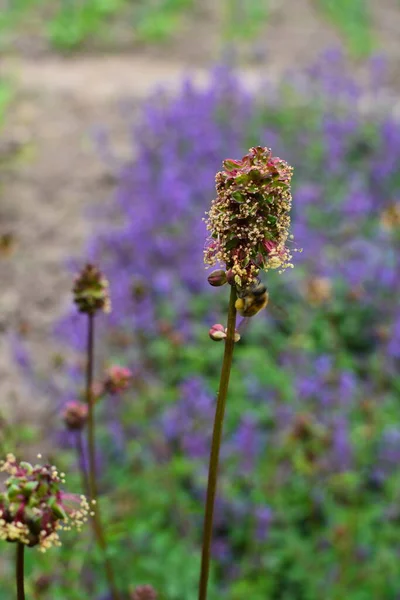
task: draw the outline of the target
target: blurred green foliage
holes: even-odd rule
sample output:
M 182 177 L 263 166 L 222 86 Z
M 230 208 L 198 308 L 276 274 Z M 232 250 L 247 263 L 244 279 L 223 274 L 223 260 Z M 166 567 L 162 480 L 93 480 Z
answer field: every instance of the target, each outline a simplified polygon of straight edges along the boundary
M 196 11 L 203 8 L 198 0 L 15 0 L 7 3 L 0 15 L 0 34 L 14 30 L 23 32 L 25 25 L 30 29 L 29 20 L 33 19 L 54 48 L 61 50 L 72 50 L 77 49 L 88 40 L 98 38 L 112 39 L 113 35 L 118 35 L 118 28 L 112 28 L 119 23 L 130 26 L 132 40 L 150 43 L 161 43 L 173 37 L 182 26 L 185 20 L 196 18 Z M 368 0 L 312 0 L 316 9 L 336 27 L 352 54 L 357 57 L 363 57 L 370 54 L 375 45 Z M 250 42 L 258 39 L 268 23 L 271 10 L 269 0 L 223 0 L 218 6 L 214 16 L 220 24 L 222 42 Z
M 250 40 L 257 37 L 266 24 L 269 16 L 268 4 L 268 0 L 248 0 L 244 2 L 241 0 L 225 0 L 224 9 L 224 16 L 223 37 L 228 41 L 233 42 L 236 40 Z
M 326 16 L 344 37 L 345 44 L 349 47 L 350 52 L 357 57 L 364 57 L 370 55 L 374 47 L 374 39 L 373 35 L 369 0 L 316 0 L 317 4 L 323 15 Z
M 12 88 L 9 82 L 0 79 L 0 128 L 4 123 L 7 108 L 11 101 L 13 93 Z
M 88 2 L 82 2 L 75 0 L 63 0 L 60 6 L 52 18 L 48 21 L 46 29 L 48 37 L 55 48 L 67 50 L 77 48 L 88 38 L 99 33 L 101 29 L 107 22 L 107 20 L 123 8 L 126 3 L 125 0 L 91 0 Z

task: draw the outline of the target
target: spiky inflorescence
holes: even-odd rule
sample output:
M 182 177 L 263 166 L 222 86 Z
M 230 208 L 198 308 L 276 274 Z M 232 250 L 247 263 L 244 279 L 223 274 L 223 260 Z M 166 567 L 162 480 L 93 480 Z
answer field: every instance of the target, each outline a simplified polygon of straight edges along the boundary
M 153 587 L 150 585 L 142 585 L 137 587 L 133 593 L 132 598 L 132 600 L 156 600 L 157 598 L 157 594 Z
M 94 314 L 99 311 L 110 312 L 111 306 L 109 295 L 109 285 L 107 280 L 98 268 L 88 263 L 75 278 L 73 290 L 74 297 L 74 301 L 78 308 L 79 312 L 90 314 Z
M 239 286 L 247 286 L 254 280 L 260 270 L 278 269 L 283 270 L 291 265 L 291 254 L 286 245 L 289 236 L 291 197 L 290 185 L 293 169 L 285 161 L 273 156 L 270 149 L 261 147 L 254 147 L 240 160 L 225 160 L 223 164 L 224 170 L 216 174 L 217 198 L 213 201 L 208 215 L 207 226 L 210 236 L 205 252 L 205 264 L 225 263 L 226 267 L 233 275 L 235 283 Z
M 8 454 L 6 460 L 0 463 L 0 470 L 9 475 L 5 483 L 5 491 L 0 493 L 0 540 L 11 542 L 17 542 L 30 546 L 38 546 L 43 553 L 52 546 L 57 546 L 61 544 L 58 533 L 60 529 L 70 529 L 74 527 L 79 530 L 87 520 L 89 512 L 89 505 L 85 497 L 67 494 L 60 489 L 60 485 L 65 482 L 63 473 L 59 474 L 56 467 L 48 465 L 32 465 L 27 462 L 18 462 L 13 454 Z

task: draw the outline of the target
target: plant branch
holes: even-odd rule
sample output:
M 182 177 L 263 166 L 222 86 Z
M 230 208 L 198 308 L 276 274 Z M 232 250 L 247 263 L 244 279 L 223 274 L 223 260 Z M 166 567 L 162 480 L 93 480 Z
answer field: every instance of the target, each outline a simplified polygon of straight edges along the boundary
M 16 560 L 16 573 L 17 595 L 17 600 L 25 600 L 24 583 L 24 551 L 25 545 L 19 542 L 17 543 Z
M 95 431 L 93 383 L 94 361 L 94 329 L 95 325 L 94 314 L 88 313 L 87 351 L 86 388 L 86 399 L 88 406 L 88 419 L 87 423 L 88 431 L 88 452 L 89 472 L 88 483 L 90 498 L 94 505 L 94 512 L 92 520 L 94 532 L 97 542 L 103 553 L 104 564 L 108 582 L 111 592 L 113 600 L 120 600 L 120 596 L 116 584 L 114 571 L 110 560 L 108 556 L 107 542 L 103 530 L 98 499 L 98 494 L 96 468 L 96 454 Z
M 204 524 L 201 569 L 199 585 L 199 600 L 206 600 L 209 575 L 214 509 L 217 483 L 219 460 L 225 409 L 230 377 L 234 346 L 234 337 L 236 321 L 236 311 L 235 307 L 236 295 L 236 290 L 233 285 L 231 289 L 228 313 L 227 336 L 225 340 L 225 348 L 219 386 L 213 432 L 210 458 Z

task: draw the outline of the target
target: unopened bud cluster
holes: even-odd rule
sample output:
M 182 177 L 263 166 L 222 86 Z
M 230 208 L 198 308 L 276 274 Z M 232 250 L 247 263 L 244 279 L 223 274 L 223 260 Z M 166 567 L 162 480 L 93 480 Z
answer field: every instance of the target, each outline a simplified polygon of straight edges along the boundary
M 205 262 L 208 266 L 223 262 L 232 273 L 235 285 L 246 287 L 253 282 L 260 270 L 278 269 L 282 270 L 292 266 L 290 252 L 286 245 L 289 236 L 290 218 L 289 214 L 292 200 L 290 186 L 293 169 L 284 160 L 272 156 L 270 148 L 254 147 L 240 160 L 225 160 L 223 164 L 224 170 L 216 174 L 216 183 L 217 197 L 212 203 L 206 223 L 210 236 L 205 252 Z M 212 285 L 223 285 L 219 283 L 213 283 L 209 280 Z
M 107 280 L 99 270 L 94 265 L 88 264 L 83 269 L 75 278 L 73 290 L 74 301 L 80 312 L 92 315 L 99 311 L 110 312 L 111 306 L 109 295 L 109 285 Z
M 221 324 L 215 324 L 210 328 L 209 333 L 209 337 L 214 341 L 221 341 L 226 339 L 227 335 L 227 328 L 226 328 Z M 239 341 L 241 337 L 237 329 L 235 329 L 234 336 L 234 341 L 237 342 Z
M 32 465 L 27 462 L 18 462 L 13 454 L 8 454 L 6 460 L 0 463 L 0 470 L 10 475 L 5 482 L 5 489 L 0 494 L 0 539 L 10 542 L 18 542 L 31 547 L 38 546 L 43 553 L 52 546 L 57 546 L 61 544 L 58 533 L 60 529 L 70 529 L 74 527 L 79 530 L 87 520 L 89 513 L 89 504 L 84 496 L 77 496 L 63 492 L 60 486 L 65 482 L 63 473 L 59 474 L 55 466 L 46 465 Z

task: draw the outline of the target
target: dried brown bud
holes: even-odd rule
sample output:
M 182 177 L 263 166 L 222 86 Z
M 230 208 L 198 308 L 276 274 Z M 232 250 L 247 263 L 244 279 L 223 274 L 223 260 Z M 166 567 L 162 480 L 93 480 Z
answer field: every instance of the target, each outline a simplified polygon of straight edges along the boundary
M 157 594 L 153 587 L 150 585 L 141 585 L 136 588 L 131 597 L 132 600 L 157 600 Z
M 224 286 L 227 282 L 227 278 L 226 273 L 223 269 L 219 269 L 211 272 L 207 279 L 209 284 L 212 286 L 217 287 Z
M 332 287 L 331 281 L 329 278 L 321 277 L 316 277 L 311 279 L 307 281 L 306 287 L 305 294 L 308 301 L 311 305 L 318 306 L 331 299 Z
M 99 311 L 110 312 L 111 307 L 108 290 L 109 286 L 108 281 L 96 267 L 88 263 L 81 272 L 75 279 L 73 290 L 74 297 L 74 301 L 80 312 L 92 315 Z
M 382 212 L 381 217 L 381 222 L 384 228 L 389 231 L 400 228 L 400 202 L 392 204 Z
M 66 406 L 63 413 L 63 419 L 67 429 L 77 431 L 82 429 L 85 425 L 87 419 L 88 413 L 88 409 L 87 405 L 81 402 L 77 401 L 69 401 Z
M 220 324 L 215 324 L 210 328 L 209 333 L 209 337 L 214 341 L 221 341 L 225 339 L 226 337 L 226 332 L 224 326 Z

